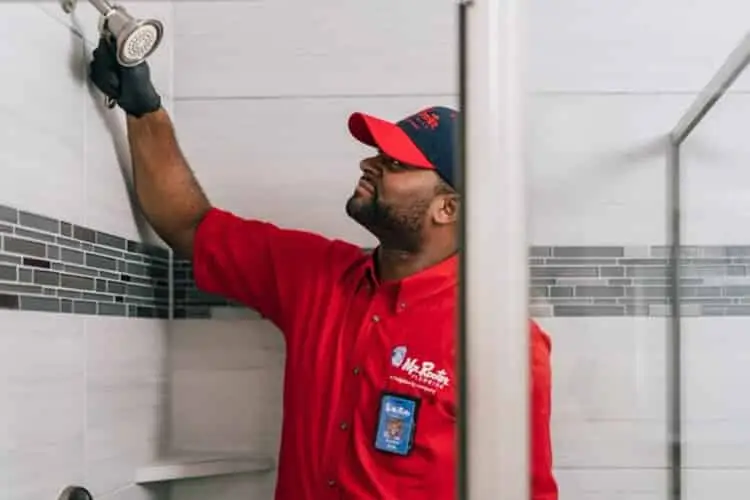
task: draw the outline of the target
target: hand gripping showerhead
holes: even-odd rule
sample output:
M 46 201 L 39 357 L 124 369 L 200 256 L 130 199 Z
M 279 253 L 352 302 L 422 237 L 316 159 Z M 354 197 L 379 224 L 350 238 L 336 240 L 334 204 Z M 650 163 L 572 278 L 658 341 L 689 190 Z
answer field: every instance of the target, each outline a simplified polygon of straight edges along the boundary
M 151 56 L 158 47 L 162 39 L 164 31 L 163 23 L 155 19 L 142 20 L 133 18 L 124 7 L 117 5 L 112 5 L 106 0 L 88 0 L 101 14 L 98 27 L 101 36 L 105 38 L 115 46 L 118 63 L 126 68 L 136 66 Z M 77 0 L 62 0 L 64 10 L 68 13 L 72 12 L 75 7 Z M 115 102 L 108 97 L 106 103 L 109 108 L 114 107 Z

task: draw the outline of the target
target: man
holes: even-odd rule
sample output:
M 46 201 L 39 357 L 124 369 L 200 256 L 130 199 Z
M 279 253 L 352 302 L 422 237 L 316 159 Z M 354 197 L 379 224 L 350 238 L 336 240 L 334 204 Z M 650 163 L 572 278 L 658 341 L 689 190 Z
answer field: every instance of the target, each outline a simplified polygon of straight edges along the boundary
M 455 497 L 456 395 L 455 346 L 457 242 L 456 227 L 461 201 L 453 188 L 455 111 L 434 107 L 393 124 L 359 113 L 352 115 L 348 125 L 354 137 L 378 151 L 360 163 L 361 175 L 345 208 L 348 215 L 376 236 L 380 244 L 371 256 L 352 244 L 301 231 L 282 229 L 262 221 L 244 219 L 212 206 L 199 186 L 179 148 L 172 125 L 153 86 L 145 63 L 131 69 L 118 66 L 112 49 L 103 41 L 94 52 L 90 79 L 125 111 L 137 194 L 142 210 L 158 234 L 179 254 L 192 259 L 197 285 L 203 290 L 237 300 L 261 312 L 284 332 L 287 350 L 284 391 L 284 418 L 276 495 L 277 500 L 375 499 L 398 500 L 447 500 Z M 556 500 L 557 490 L 552 474 L 549 429 L 550 397 L 549 339 L 532 321 L 532 480 L 533 500 Z

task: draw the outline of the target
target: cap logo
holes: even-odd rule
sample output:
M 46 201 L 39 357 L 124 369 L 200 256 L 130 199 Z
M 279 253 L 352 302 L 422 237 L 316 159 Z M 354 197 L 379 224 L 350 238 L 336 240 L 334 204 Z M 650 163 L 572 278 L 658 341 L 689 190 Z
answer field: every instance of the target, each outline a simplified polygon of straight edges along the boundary
M 439 126 L 440 116 L 436 113 L 429 111 L 425 110 L 415 115 L 409 119 L 409 123 L 416 129 L 420 129 L 427 128 L 433 130 Z

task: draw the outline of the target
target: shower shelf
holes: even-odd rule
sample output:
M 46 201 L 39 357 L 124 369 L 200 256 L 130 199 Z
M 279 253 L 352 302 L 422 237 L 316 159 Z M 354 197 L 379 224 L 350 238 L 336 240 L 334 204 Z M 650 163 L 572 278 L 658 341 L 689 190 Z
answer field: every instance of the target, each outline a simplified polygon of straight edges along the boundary
M 136 484 L 147 484 L 195 478 L 200 478 L 245 473 L 263 473 L 272 471 L 276 465 L 271 457 L 261 457 L 247 454 L 186 452 L 159 459 L 136 470 L 135 479 Z

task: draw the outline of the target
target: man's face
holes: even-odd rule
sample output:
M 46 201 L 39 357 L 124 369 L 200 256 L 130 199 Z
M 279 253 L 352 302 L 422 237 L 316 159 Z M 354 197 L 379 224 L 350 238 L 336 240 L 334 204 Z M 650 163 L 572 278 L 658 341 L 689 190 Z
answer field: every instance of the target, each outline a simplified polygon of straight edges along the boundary
M 424 225 L 428 223 L 431 206 L 436 196 L 439 178 L 433 170 L 406 166 L 382 154 L 364 159 L 360 165 L 362 174 L 346 206 L 346 213 L 377 237 L 384 247 L 414 252 L 420 248 Z

